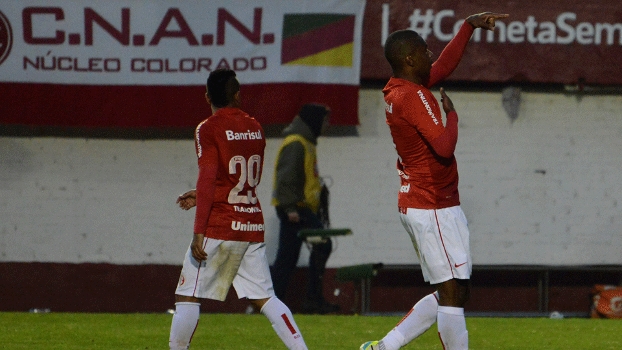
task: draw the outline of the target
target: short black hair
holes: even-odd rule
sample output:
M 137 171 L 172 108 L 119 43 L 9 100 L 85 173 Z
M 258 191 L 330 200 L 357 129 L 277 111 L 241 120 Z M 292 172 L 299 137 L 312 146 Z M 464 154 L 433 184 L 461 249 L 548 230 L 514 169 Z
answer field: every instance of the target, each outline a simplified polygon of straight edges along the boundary
M 421 36 L 415 31 L 406 29 L 407 30 L 399 30 L 390 34 L 385 42 L 384 49 L 384 55 L 394 72 L 402 68 L 404 58 L 409 55 L 416 46 L 421 45 L 425 45 L 425 42 Z
M 218 69 L 211 72 L 207 80 L 206 89 L 212 105 L 218 108 L 227 107 L 233 100 L 234 96 L 240 89 L 240 85 L 236 78 L 236 72 L 230 69 Z

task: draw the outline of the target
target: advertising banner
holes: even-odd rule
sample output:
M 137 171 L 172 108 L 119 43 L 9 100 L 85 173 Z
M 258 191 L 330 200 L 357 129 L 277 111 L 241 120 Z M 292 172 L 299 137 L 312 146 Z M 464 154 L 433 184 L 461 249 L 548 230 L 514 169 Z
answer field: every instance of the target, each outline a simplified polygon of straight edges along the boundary
M 150 1 L 40 0 L 3 2 L 0 6 L 0 92 L 5 102 L 0 109 L 0 122 L 8 124 L 79 126 L 140 127 L 194 126 L 210 113 L 203 97 L 208 73 L 218 68 L 234 68 L 242 85 L 243 109 L 265 124 L 289 122 L 304 102 L 327 103 L 333 111 L 332 124 L 356 125 L 360 74 L 362 24 L 365 0 L 293 1 L 262 0 L 250 2 L 242 0 L 187 1 L 161 0 Z
M 622 5 L 619 1 L 597 0 L 575 1 L 567 0 L 545 1 L 536 0 L 504 1 L 368 0 L 364 21 L 362 79 L 388 79 L 392 74 L 383 54 L 383 43 L 391 32 L 402 29 L 416 30 L 427 42 L 431 51 L 437 57 L 467 16 L 486 11 L 510 14 L 509 18 L 499 21 L 494 32 L 476 30 L 459 66 L 449 79 L 456 81 L 476 81 L 500 83 L 510 82 L 573 84 L 622 84 Z

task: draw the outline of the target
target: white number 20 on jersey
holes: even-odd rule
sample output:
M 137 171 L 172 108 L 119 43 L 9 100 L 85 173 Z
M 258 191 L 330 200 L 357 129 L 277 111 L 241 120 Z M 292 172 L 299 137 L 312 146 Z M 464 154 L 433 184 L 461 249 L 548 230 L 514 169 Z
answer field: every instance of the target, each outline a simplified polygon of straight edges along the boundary
M 233 156 L 229 162 L 229 174 L 233 175 L 239 173 L 239 181 L 235 187 L 229 192 L 228 201 L 231 204 L 256 204 L 258 200 L 257 198 L 253 196 L 254 191 L 253 190 L 258 184 L 260 180 L 261 169 L 261 156 L 257 155 L 253 155 L 247 160 L 242 156 Z M 244 188 L 246 183 L 252 188 L 246 194 L 242 194 Z

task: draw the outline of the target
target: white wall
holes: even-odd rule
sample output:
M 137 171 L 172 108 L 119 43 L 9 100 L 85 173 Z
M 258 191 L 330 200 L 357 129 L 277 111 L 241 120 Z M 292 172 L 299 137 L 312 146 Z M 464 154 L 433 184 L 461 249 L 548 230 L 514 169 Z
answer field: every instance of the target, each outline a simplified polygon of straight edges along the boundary
M 622 96 L 586 96 L 581 100 L 561 94 L 523 93 L 519 118 L 512 124 L 501 106 L 501 93 L 448 92 L 460 114 L 459 141 L 456 154 L 459 166 L 462 206 L 470 222 L 472 251 L 474 264 L 622 264 L 622 222 L 618 202 L 622 203 L 622 191 L 619 183 L 622 172 Z M 175 207 L 176 195 L 195 186 L 196 162 L 192 141 L 133 141 L 85 139 L 0 137 L 0 261 L 84 262 L 179 264 L 191 237 L 194 212 L 185 212 Z M 334 181 L 331 191 L 331 218 L 334 227 L 351 227 L 354 235 L 337 239 L 335 251 L 329 261 L 330 268 L 359 263 L 416 264 L 412 246 L 398 219 L 396 201 L 398 179 L 395 169 L 395 154 L 384 118 L 382 95 L 379 90 L 362 90 L 360 103 L 361 137 L 321 138 L 318 147 L 320 172 Z M 273 163 L 280 139 L 268 139 L 263 180 L 258 189 L 267 223 L 266 241 L 271 262 L 276 252 L 278 222 L 269 203 Z

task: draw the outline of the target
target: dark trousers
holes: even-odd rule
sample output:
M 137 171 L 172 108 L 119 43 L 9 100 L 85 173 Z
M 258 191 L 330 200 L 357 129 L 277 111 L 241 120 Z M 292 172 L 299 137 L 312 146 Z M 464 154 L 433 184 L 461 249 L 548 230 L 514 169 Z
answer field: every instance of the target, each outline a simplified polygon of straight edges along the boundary
M 289 222 L 287 213 L 277 206 L 276 211 L 280 221 L 279 245 L 275 262 L 272 271 L 272 277 L 275 294 L 279 299 L 284 300 L 289 281 L 298 261 L 301 247 L 303 242 L 297 235 L 298 231 L 307 228 L 320 229 L 324 227 L 318 217 L 309 208 L 298 208 L 300 219 L 298 223 Z M 323 302 L 322 287 L 322 277 L 324 273 L 327 261 L 332 251 L 332 242 L 329 238 L 326 242 L 312 245 L 309 261 L 309 271 L 306 297 L 309 302 Z

